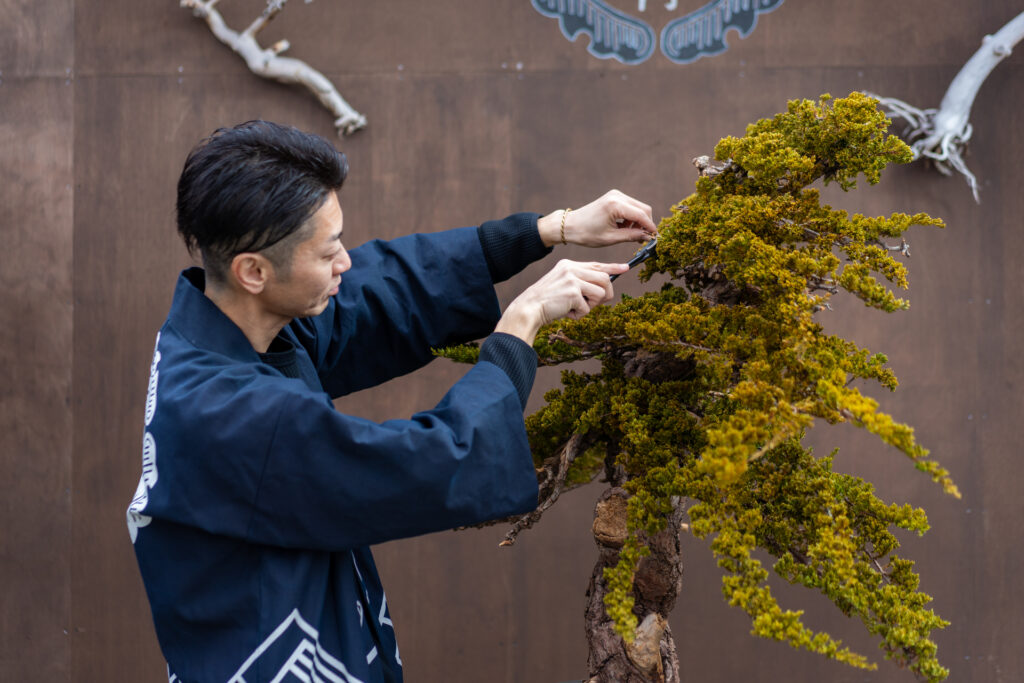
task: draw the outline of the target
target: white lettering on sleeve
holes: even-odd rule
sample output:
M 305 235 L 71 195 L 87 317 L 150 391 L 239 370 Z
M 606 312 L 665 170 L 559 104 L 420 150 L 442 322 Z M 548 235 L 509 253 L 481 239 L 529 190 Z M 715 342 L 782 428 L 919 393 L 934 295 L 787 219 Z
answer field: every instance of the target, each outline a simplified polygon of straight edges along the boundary
M 146 431 L 143 438 L 142 459 L 142 474 L 136 491 L 127 511 L 127 524 L 132 544 L 136 541 L 139 528 L 147 526 L 153 519 L 149 516 L 142 514 L 148 503 L 149 490 L 155 487 L 159 476 L 157 465 L 157 447 L 155 439 L 148 429 L 155 415 L 157 403 L 157 388 L 159 376 L 158 366 L 161 358 L 159 347 L 160 336 L 158 332 L 152 361 L 145 408 L 145 423 Z

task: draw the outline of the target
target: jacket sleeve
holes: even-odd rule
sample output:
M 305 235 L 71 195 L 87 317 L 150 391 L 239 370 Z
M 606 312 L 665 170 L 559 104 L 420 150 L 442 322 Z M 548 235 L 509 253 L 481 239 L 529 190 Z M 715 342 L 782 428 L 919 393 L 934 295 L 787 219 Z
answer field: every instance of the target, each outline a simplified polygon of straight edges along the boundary
M 431 349 L 478 339 L 490 333 L 500 316 L 500 309 L 476 228 L 462 228 L 439 233 L 411 235 L 390 241 L 373 241 L 351 250 L 352 268 L 345 273 L 338 293 L 320 316 L 295 322 L 289 327 L 309 353 L 324 387 L 332 398 L 373 386 L 421 367 L 433 359 Z
M 480 226 L 479 235 L 490 274 L 494 283 L 503 282 L 518 273 L 531 263 L 552 252 L 552 248 L 545 247 L 539 233 L 537 223 L 540 215 L 535 213 L 517 213 L 500 220 L 487 221 Z
M 552 251 L 542 243 L 537 228 L 538 213 L 520 213 L 483 223 L 479 228 L 465 228 L 438 233 L 413 235 L 388 242 L 372 241 L 351 251 L 353 266 L 343 277 L 342 285 L 325 312 L 316 318 L 293 322 L 291 329 L 312 358 L 325 388 L 333 398 L 386 381 L 421 367 L 433 359 L 430 349 L 462 343 L 488 335 L 501 315 L 493 285 L 509 278 Z
M 486 361 L 478 364 L 453 386 L 437 406 L 407 419 L 378 423 L 338 413 L 323 396 L 304 390 L 298 381 L 267 377 L 237 387 L 227 378 L 163 402 L 161 413 L 167 425 L 180 424 L 187 413 L 189 429 L 163 433 L 155 421 L 156 443 L 173 451 L 160 471 L 161 485 L 154 488 L 144 514 L 218 534 L 279 547 L 340 550 L 461 526 L 528 511 L 537 505 L 537 483 L 523 422 L 519 395 L 505 371 Z M 230 414 L 222 406 L 230 393 Z

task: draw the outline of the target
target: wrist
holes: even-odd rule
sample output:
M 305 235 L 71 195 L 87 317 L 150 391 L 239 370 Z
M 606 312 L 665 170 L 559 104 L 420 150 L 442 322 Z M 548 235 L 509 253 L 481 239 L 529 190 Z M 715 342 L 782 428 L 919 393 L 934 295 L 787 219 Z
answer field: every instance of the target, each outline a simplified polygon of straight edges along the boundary
M 537 369 L 538 357 L 534 349 L 515 336 L 495 332 L 488 336 L 481 346 L 479 359 L 496 365 L 507 375 L 516 389 L 522 408 L 525 410 Z
M 540 237 L 545 246 L 550 248 L 567 242 L 564 238 L 566 227 L 566 219 L 571 209 L 562 209 L 546 215 L 539 218 L 537 224 Z
M 543 323 L 541 312 L 538 307 L 521 304 L 518 300 L 514 300 L 506 309 L 497 324 L 494 331 L 511 335 L 517 337 L 532 347 L 537 332 Z

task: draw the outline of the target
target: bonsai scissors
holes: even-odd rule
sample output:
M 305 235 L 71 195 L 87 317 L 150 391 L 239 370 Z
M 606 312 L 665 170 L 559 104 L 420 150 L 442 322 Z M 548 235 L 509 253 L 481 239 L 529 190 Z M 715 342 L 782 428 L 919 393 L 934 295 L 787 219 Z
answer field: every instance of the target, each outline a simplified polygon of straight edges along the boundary
M 658 237 L 654 237 L 640 248 L 632 258 L 627 263 L 630 269 L 642 263 L 655 255 Z M 620 275 L 618 274 L 612 274 L 609 280 L 614 281 Z

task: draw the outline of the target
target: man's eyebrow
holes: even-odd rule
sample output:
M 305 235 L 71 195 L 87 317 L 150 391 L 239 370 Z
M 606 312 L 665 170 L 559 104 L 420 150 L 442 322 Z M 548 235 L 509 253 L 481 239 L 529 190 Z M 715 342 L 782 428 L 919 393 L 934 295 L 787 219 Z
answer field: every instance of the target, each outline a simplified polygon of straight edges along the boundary
M 328 242 L 334 242 L 340 240 L 344 229 L 340 229 L 329 237 Z

